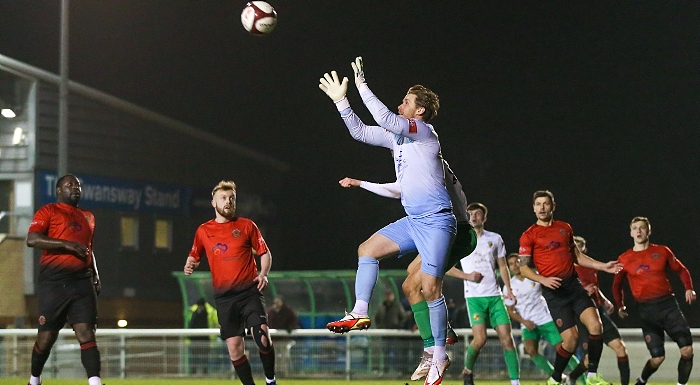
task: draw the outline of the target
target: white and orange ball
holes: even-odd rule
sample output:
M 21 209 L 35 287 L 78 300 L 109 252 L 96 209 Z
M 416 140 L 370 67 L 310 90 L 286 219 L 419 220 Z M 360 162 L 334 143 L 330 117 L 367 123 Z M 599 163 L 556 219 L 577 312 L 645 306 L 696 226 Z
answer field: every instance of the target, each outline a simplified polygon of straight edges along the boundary
M 268 3 L 264 1 L 249 1 L 241 14 L 241 23 L 246 30 L 252 34 L 257 35 L 266 35 L 273 31 L 277 23 L 277 14 L 274 8 Z

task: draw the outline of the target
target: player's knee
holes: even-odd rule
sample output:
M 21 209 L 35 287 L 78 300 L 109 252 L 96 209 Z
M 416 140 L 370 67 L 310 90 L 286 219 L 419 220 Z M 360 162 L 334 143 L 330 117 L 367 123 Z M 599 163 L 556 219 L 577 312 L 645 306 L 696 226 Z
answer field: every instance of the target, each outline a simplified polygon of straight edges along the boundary
M 486 338 L 478 337 L 475 335 L 473 338 L 471 345 L 474 349 L 478 351 L 482 349 L 485 345 L 487 341 Z
M 692 358 L 694 354 L 692 345 L 688 345 L 680 348 L 680 352 L 681 358 L 686 359 L 686 360 Z
M 524 348 L 524 352 L 532 358 L 533 358 L 539 354 L 538 349 L 536 345 L 534 346 L 526 345 Z
M 251 327 L 251 333 L 256 344 L 261 352 L 265 353 L 269 352 L 272 348 L 272 343 L 269 337 L 267 330 L 263 329 L 262 325 L 256 325 Z
M 421 285 L 420 281 L 415 279 L 415 276 L 408 276 L 402 284 L 402 290 L 406 297 L 409 298 L 413 297 L 420 293 L 421 289 Z
M 615 353 L 617 357 L 623 357 L 628 355 L 625 344 L 622 340 L 618 338 L 619 339 L 612 340 L 608 345 Z
M 661 354 L 657 356 L 654 356 L 655 352 L 652 352 L 652 356 L 649 361 L 652 367 L 652 368 L 656 369 L 657 368 L 664 362 L 665 358 L 664 352 L 661 352 Z M 660 354 L 657 351 L 656 354 Z

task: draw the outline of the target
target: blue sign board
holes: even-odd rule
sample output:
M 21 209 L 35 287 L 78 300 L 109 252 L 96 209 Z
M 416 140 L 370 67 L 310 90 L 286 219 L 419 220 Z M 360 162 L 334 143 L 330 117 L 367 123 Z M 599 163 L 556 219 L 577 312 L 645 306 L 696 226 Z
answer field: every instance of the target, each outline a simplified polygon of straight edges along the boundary
M 78 175 L 82 188 L 82 194 L 79 206 L 88 209 L 105 209 L 144 213 L 154 213 L 176 215 L 188 215 L 192 196 L 192 188 L 184 186 L 109 178 L 86 175 Z M 36 184 L 39 205 L 56 202 L 56 188 L 57 176 L 55 172 L 38 171 Z

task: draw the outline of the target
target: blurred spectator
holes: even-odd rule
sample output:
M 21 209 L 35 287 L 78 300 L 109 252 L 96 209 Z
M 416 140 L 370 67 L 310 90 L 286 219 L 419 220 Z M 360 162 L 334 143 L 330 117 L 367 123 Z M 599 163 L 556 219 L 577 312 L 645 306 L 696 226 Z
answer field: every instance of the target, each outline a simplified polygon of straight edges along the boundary
M 373 317 L 373 325 L 381 329 L 403 329 L 404 323 L 411 315 L 411 311 L 406 311 L 399 301 L 397 301 L 394 292 L 390 290 L 386 290 L 384 296 L 384 301 L 379 306 Z
M 451 298 L 448 301 L 448 319 L 452 328 L 470 328 L 469 319 L 466 307 L 466 300 L 459 305 L 456 304 L 458 303 Z
M 295 311 L 289 306 L 285 304 L 282 296 L 276 296 L 273 301 L 273 304 L 267 309 L 268 317 L 268 327 L 275 329 L 281 329 L 289 331 L 302 327 L 301 325 Z
M 210 347 L 208 343 L 205 344 L 203 341 L 208 341 L 215 340 L 216 335 L 210 336 L 195 336 L 188 338 L 190 367 L 190 372 L 204 374 L 208 373 L 209 355 Z M 188 328 L 219 328 L 217 310 L 207 302 L 205 298 L 200 298 L 198 302 L 191 306 L 188 321 Z

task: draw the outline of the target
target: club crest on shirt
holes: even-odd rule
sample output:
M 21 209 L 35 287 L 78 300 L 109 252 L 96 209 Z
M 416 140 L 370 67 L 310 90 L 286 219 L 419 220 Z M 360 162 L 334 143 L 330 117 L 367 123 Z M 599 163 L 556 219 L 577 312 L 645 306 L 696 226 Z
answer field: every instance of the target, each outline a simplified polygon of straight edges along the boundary
M 654 252 L 655 253 L 652 253 L 651 257 L 653 258 L 651 259 L 657 260 L 661 257 L 660 256 L 658 253 Z
M 409 127 L 408 133 L 411 134 L 416 134 L 417 132 L 417 124 L 415 120 L 413 119 L 408 119 Z
M 568 236 L 568 231 L 564 229 L 559 229 L 560 234 L 564 236 Z
M 234 238 L 236 238 L 240 237 L 242 233 L 240 229 L 236 228 L 231 233 Z
M 212 252 L 214 255 L 218 255 L 226 252 L 228 248 L 228 245 L 223 243 L 216 243 L 212 248 Z
M 40 325 L 44 325 L 46 323 L 46 319 L 42 314 L 40 317 L 39 315 L 38 321 Z
M 561 319 L 557 319 L 556 322 L 557 326 L 561 327 L 563 324 L 563 320 Z
M 555 241 L 551 241 L 545 246 L 545 250 L 549 251 L 557 249 L 561 246 L 560 242 Z
M 487 241 L 487 244 L 489 248 L 493 247 L 493 242 L 489 241 L 488 243 Z

